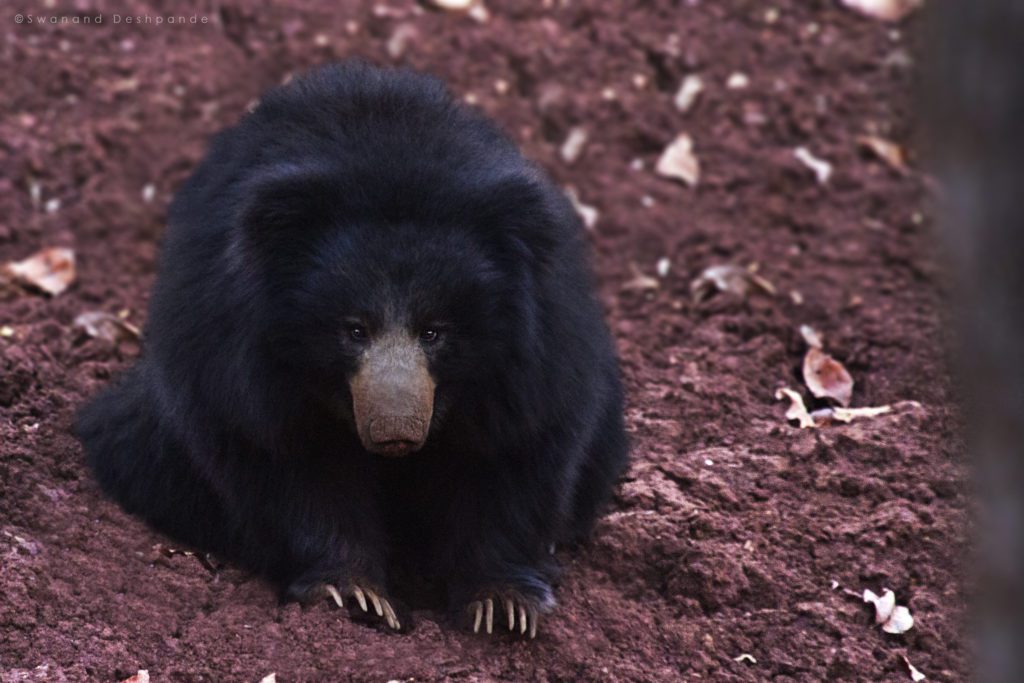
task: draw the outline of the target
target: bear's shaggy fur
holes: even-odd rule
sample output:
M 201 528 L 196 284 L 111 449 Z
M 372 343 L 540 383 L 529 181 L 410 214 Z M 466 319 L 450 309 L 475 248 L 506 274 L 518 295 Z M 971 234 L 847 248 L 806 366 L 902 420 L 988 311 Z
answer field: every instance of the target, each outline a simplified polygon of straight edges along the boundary
M 416 74 L 353 63 L 323 68 L 269 92 L 250 115 L 216 137 L 207 156 L 172 203 L 140 361 L 81 412 L 76 429 L 104 492 L 172 538 L 222 556 L 274 581 L 288 598 L 310 599 L 326 586 L 366 586 L 385 596 L 395 562 L 443 582 L 453 609 L 492 595 L 499 606 L 508 595 L 540 611 L 553 604 L 551 544 L 585 535 L 627 461 L 617 360 L 593 292 L 582 228 L 570 204 L 545 174 L 523 159 L 511 141 L 481 115 L 454 101 L 439 80 Z M 391 458 L 368 451 L 356 431 L 351 383 L 373 330 L 396 322 L 409 326 L 430 324 L 443 332 L 422 351 L 435 390 L 429 432 L 419 451 Z

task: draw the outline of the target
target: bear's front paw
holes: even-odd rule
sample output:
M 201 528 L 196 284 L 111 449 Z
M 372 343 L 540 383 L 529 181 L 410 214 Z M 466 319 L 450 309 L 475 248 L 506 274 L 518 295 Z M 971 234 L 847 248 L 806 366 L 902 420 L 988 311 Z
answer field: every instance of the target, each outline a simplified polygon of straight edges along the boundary
M 367 583 L 355 579 L 349 581 L 344 587 L 340 588 L 330 584 L 325 584 L 324 589 L 340 609 L 345 607 L 345 596 L 353 597 L 362 612 L 368 614 L 371 606 L 378 617 L 382 617 L 390 628 L 397 631 L 402 628 L 396 612 L 390 601 L 381 590 L 375 590 Z
M 479 633 L 482 623 L 488 635 L 494 632 L 495 612 L 497 610 L 499 631 L 503 623 L 507 623 L 508 631 L 525 635 L 528 631 L 529 637 L 535 639 L 540 615 L 550 612 L 556 606 L 549 589 L 536 594 L 532 591 L 528 593 L 514 586 L 496 586 L 479 592 L 476 599 L 470 602 L 467 608 L 467 613 L 472 620 L 474 633 Z
M 379 588 L 377 583 L 360 578 L 352 578 L 346 581 L 339 581 L 321 576 L 305 577 L 292 583 L 285 592 L 285 597 L 305 603 L 309 603 L 329 598 L 340 608 L 344 608 L 346 598 L 354 598 L 356 605 L 367 615 L 374 613 L 385 621 L 388 627 L 396 631 L 401 629 L 401 623 L 393 606 L 383 589 Z

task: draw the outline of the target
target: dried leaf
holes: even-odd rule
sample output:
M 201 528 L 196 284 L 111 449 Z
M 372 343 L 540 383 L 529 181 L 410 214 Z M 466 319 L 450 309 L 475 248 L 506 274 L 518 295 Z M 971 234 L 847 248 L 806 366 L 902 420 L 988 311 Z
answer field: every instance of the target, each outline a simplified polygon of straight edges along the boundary
M 405 53 L 410 45 L 416 42 L 419 37 L 419 32 L 415 25 L 411 23 L 402 23 L 396 26 L 386 43 L 386 50 L 390 58 L 397 60 L 402 57 Z
M 627 291 L 633 290 L 644 291 L 656 290 L 660 287 L 660 283 L 657 279 L 644 274 L 635 263 L 631 263 L 630 267 L 634 275 L 633 279 L 627 282 L 622 285 L 622 290 Z
M 680 134 L 665 149 L 658 161 L 655 170 L 661 176 L 682 181 L 691 187 L 696 186 L 699 181 L 700 171 L 699 161 L 693 152 L 693 140 L 688 134 Z
M 23 285 L 37 289 L 52 296 L 62 293 L 75 280 L 75 257 L 72 249 L 55 247 L 44 249 L 24 260 L 6 264 L 2 270 L 11 278 Z
M 870 418 L 875 417 L 893 412 L 893 406 L 887 405 L 875 407 L 862 407 L 856 408 L 834 407 L 817 410 L 812 413 L 812 417 L 818 422 L 836 422 L 849 423 L 858 418 Z
M 823 348 L 824 344 L 822 335 L 815 329 L 808 325 L 802 325 L 799 329 L 801 335 L 807 345 L 812 348 Z
M 866 589 L 863 594 L 863 601 L 874 605 L 876 613 L 875 622 L 881 626 L 884 632 L 894 634 L 902 634 L 909 630 L 913 627 L 914 620 L 907 607 L 897 605 L 894 593 L 888 589 L 883 589 L 883 593 L 880 597 L 872 591 Z
M 703 81 L 699 75 L 692 74 L 685 77 L 680 86 L 674 98 L 674 106 L 681 112 L 686 112 L 690 110 L 697 100 L 704 88 Z
M 708 267 L 696 278 L 691 282 L 690 289 L 695 301 L 702 301 L 716 292 L 729 292 L 745 298 L 752 290 L 756 289 L 773 296 L 777 291 L 771 282 L 757 274 L 754 267 L 746 268 L 736 265 L 718 265 Z
M 916 683 L 926 680 L 926 676 L 911 663 L 906 655 L 901 655 L 902 659 L 906 666 L 912 681 Z
M 913 627 L 914 621 L 908 607 L 897 605 L 894 609 L 889 619 L 882 626 L 882 630 L 887 633 L 894 634 L 902 634 L 909 630 Z
M 863 147 L 867 149 L 893 169 L 901 172 L 906 170 L 906 162 L 904 152 L 901 146 L 888 140 L 875 136 L 862 136 L 858 138 L 858 143 Z
M 815 397 L 820 398 L 829 398 L 834 400 L 844 407 L 848 407 L 852 396 L 854 381 L 844 366 L 818 347 L 812 345 L 805 355 L 803 366 L 803 376 L 805 383 Z
M 895 595 L 890 589 L 883 589 L 883 594 L 879 596 L 869 589 L 865 589 L 863 595 L 863 601 L 867 603 L 872 603 L 876 609 L 875 623 L 880 625 L 886 623 L 891 617 L 896 606 Z
M 599 212 L 596 207 L 583 203 L 574 187 L 568 187 L 565 191 L 568 198 L 587 229 L 593 230 L 595 227 L 599 218 Z
M 138 670 L 136 674 L 122 681 L 122 683 L 150 683 L 150 678 L 148 670 L 142 669 Z
M 785 416 L 787 420 L 797 420 L 801 429 L 812 428 L 816 426 L 813 419 L 806 409 L 803 399 L 800 394 L 788 388 L 780 388 L 775 394 L 776 400 L 788 399 L 791 402 Z
M 841 0 L 845 6 L 864 15 L 885 21 L 894 22 L 899 21 L 924 4 L 922 0 Z
M 141 332 L 136 326 L 120 317 L 101 311 L 88 311 L 77 316 L 74 321 L 74 326 L 82 330 L 91 337 L 105 340 L 114 343 L 127 339 L 136 339 L 141 336 Z
M 277 681 L 276 676 L 276 672 L 273 672 L 261 678 L 260 683 L 276 683 Z
M 824 185 L 828 183 L 832 173 L 832 165 L 823 159 L 816 157 L 805 147 L 798 147 L 794 152 L 794 157 L 814 173 L 819 184 Z
M 477 4 L 477 0 L 429 0 L 429 3 L 435 7 L 441 9 L 453 11 L 465 11 L 469 9 L 474 5 Z
M 814 428 L 836 423 L 849 423 L 856 419 L 865 418 L 871 418 L 905 410 L 920 409 L 920 404 L 915 401 L 903 401 L 896 404 L 876 407 L 845 408 L 841 407 L 830 407 L 819 409 L 809 413 L 806 409 L 802 396 L 798 393 L 788 388 L 782 388 L 777 391 L 774 397 L 778 400 L 789 399 L 791 404 L 786 414 L 786 420 L 798 420 L 800 428 Z
M 470 17 L 476 21 L 481 23 L 486 22 L 489 18 L 489 13 L 482 0 L 429 0 L 428 4 L 438 9 L 449 11 L 464 12 Z

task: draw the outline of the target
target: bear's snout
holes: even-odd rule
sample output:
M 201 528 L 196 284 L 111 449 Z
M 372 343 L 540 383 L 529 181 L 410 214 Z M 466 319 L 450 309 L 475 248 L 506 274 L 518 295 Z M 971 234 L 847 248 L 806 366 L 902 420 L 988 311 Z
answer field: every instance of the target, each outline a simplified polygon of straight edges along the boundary
M 364 447 L 371 452 L 389 456 L 401 456 L 419 450 L 427 439 L 433 411 L 435 383 L 429 372 L 426 357 L 416 339 L 403 333 L 393 332 L 371 340 L 362 355 L 359 369 L 351 381 L 353 412 L 358 435 Z

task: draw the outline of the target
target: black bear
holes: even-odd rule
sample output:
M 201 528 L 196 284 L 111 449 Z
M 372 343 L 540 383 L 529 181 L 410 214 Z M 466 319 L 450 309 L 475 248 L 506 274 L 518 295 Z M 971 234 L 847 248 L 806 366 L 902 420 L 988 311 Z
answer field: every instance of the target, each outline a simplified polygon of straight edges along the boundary
M 215 138 L 208 155 L 174 198 L 148 315 L 142 358 L 120 380 L 81 411 L 76 428 L 101 487 L 125 508 L 177 540 L 220 555 L 274 581 L 286 599 L 353 598 L 397 630 L 401 624 L 388 583 L 398 563 L 444 586 L 450 606 L 490 633 L 496 617 L 513 631 L 535 635 L 538 616 L 553 607 L 553 543 L 580 539 L 588 531 L 628 458 L 618 364 L 593 288 L 581 223 L 561 191 L 489 120 L 454 100 L 440 81 L 415 73 L 352 63 L 321 68 L 267 93 L 254 111 Z

